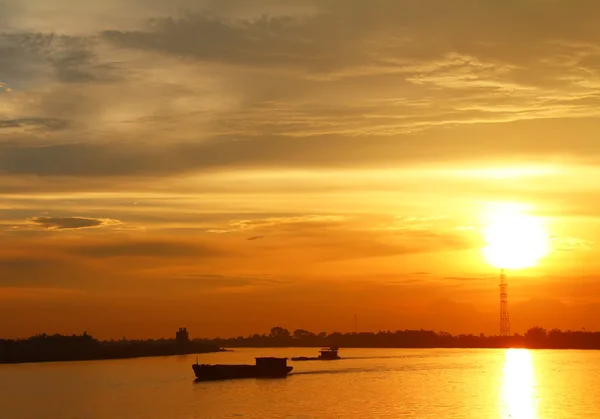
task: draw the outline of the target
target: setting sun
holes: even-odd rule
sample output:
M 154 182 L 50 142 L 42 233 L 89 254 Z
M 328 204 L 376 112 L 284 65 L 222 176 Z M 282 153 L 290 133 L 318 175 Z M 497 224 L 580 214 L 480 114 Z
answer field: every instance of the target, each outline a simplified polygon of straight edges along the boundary
M 486 242 L 486 246 L 483 251 L 487 262 L 498 268 L 521 269 L 535 266 L 549 251 L 548 235 L 543 222 L 540 218 L 524 214 L 514 207 L 504 206 L 492 212 L 484 230 L 484 238 Z

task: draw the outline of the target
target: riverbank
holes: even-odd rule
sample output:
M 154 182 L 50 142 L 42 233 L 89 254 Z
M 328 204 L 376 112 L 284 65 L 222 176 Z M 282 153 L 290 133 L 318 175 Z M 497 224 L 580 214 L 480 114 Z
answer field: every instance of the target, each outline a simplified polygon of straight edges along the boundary
M 220 352 L 226 350 L 214 344 L 194 341 L 178 342 L 174 340 L 120 341 L 99 341 L 86 334 L 79 336 L 43 335 L 21 340 L 0 340 L 0 364 L 10 364 L 40 362 L 76 361 L 93 360 L 122 359 L 145 357 L 181 355 Z
M 313 333 L 303 329 L 298 329 L 292 332 L 280 327 L 273 327 L 269 334 L 260 335 L 256 334 L 247 337 L 204 339 L 202 342 L 223 347 L 237 348 L 246 347 L 263 348 L 294 347 L 320 347 L 337 346 L 343 348 L 443 348 L 468 349 L 507 349 L 505 348 L 600 350 L 600 332 L 584 331 L 563 331 L 556 329 L 547 330 L 541 327 L 533 327 L 527 330 L 523 335 L 515 333 L 509 336 L 487 336 L 483 334 L 464 334 L 454 335 L 444 332 L 436 332 L 429 330 L 407 330 L 349 333 Z

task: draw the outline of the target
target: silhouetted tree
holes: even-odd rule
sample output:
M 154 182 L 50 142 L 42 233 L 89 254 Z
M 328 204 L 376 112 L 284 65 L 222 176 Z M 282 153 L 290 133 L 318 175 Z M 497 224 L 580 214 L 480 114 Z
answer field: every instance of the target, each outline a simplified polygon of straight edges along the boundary
M 315 336 L 315 334 L 306 330 L 302 329 L 298 329 L 293 332 L 293 334 L 294 338 L 299 339 L 304 339 L 311 338 Z
M 528 341 L 537 342 L 541 342 L 545 340 L 547 336 L 547 332 L 544 328 L 537 326 L 530 328 L 525 334 L 525 339 Z
M 270 333 L 270 337 L 275 339 L 288 338 L 290 337 L 290 333 L 287 329 L 277 326 L 271 329 Z

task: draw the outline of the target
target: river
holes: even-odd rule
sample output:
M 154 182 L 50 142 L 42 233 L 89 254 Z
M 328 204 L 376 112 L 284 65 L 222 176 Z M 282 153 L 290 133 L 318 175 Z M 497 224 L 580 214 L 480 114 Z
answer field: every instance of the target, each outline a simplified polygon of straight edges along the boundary
M 197 359 L 194 355 L 99 361 L 6 365 L 0 365 L 0 417 L 4 419 L 166 419 L 220 418 L 258 419 L 275 418 L 304 419 L 327 418 L 402 418 L 529 419 L 600 418 L 600 351 L 441 349 L 342 349 L 339 354 L 345 359 L 334 361 L 289 362 L 295 368 L 286 379 L 252 379 L 221 382 L 195 382 L 191 365 Z M 282 348 L 252 349 L 197 355 L 200 363 L 253 363 L 254 356 L 314 356 L 316 348 Z

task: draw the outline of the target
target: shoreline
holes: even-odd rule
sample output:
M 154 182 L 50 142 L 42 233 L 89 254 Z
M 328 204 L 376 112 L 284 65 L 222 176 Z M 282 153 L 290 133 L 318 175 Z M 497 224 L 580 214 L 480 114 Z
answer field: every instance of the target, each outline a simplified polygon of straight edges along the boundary
M 222 348 L 216 350 L 194 351 L 175 353 L 151 354 L 142 354 L 106 356 L 94 356 L 65 359 L 34 359 L 24 360 L 4 361 L 0 361 L 0 365 L 12 365 L 34 363 L 73 362 L 113 360 L 158 357 L 166 357 L 186 355 L 198 355 L 210 353 L 229 352 L 233 350 Z

